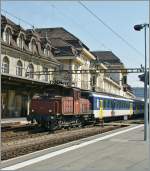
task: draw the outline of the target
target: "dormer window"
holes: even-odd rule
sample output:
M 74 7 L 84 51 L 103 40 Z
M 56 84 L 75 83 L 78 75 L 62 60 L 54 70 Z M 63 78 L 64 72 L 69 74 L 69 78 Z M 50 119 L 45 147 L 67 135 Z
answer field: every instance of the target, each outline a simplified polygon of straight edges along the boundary
M 30 50 L 34 53 L 36 53 L 36 41 L 33 39 L 32 39 L 30 47 Z
M 22 50 L 24 46 L 24 36 L 25 35 L 21 34 L 18 39 L 18 45 Z
M 11 38 L 11 29 L 9 28 L 7 28 L 5 32 L 5 39 L 6 43 L 10 44 Z

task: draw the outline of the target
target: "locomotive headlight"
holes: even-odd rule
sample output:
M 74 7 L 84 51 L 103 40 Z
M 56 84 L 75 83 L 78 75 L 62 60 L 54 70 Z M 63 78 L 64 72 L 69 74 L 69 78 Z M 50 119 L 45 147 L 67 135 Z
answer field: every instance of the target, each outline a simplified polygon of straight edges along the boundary
M 51 111 L 53 110 L 49 109 L 49 113 L 53 112 Z
M 54 119 L 54 116 L 51 116 L 51 119 Z
M 32 111 L 33 112 L 34 112 L 33 108 Z

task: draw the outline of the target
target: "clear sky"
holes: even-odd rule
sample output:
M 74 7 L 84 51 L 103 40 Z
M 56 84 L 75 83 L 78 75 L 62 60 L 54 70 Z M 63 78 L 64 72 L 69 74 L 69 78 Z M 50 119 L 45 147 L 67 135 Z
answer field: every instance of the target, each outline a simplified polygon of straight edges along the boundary
M 87 11 L 76 1 L 11 1 L 1 1 L 2 8 L 15 15 L 25 20 L 30 23 L 36 27 L 63 27 L 72 33 L 76 36 L 92 50 L 110 50 L 116 54 L 122 61 L 126 67 L 139 67 L 142 63 L 144 66 L 144 57 L 129 47 L 118 38 L 109 30 L 101 23 L 96 19 Z M 89 8 L 99 17 L 136 48 L 144 55 L 144 31 L 138 32 L 134 31 L 133 26 L 140 23 L 149 22 L 149 2 L 143 0 L 139 1 L 82 1 Z M 128 78 L 128 83 L 133 86 L 143 86 L 143 83 L 139 82 L 139 79 L 136 74 L 130 74 Z M 24 23 L 20 21 L 15 18 L 10 16 L 2 11 L 2 13 L 17 23 L 21 25 L 25 28 L 31 28 L 31 26 Z

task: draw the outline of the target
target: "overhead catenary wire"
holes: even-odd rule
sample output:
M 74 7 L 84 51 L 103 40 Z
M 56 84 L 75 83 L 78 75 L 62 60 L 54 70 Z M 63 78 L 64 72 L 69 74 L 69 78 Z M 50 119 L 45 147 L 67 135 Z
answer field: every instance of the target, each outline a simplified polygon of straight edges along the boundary
M 34 27 L 34 25 L 19 17 L 18 17 L 11 13 L 6 10 L 2 9 L 2 11 L 3 11 L 9 15 L 17 19 L 18 19 L 20 25 L 20 21 L 21 21 L 32 27 L 32 29 L 36 32 L 35 28 L 37 27 Z M 54 6 L 53 4 L 53 8 L 57 8 Z M 105 44 L 104 47 L 106 48 Z
M 145 55 L 142 53 L 130 43 L 117 32 L 110 26 L 103 21 L 105 20 L 103 20 L 98 16 L 90 9 L 82 2 L 80 1 L 77 2 L 85 9 L 94 17 L 108 29 L 116 36 L 121 40 L 129 47 L 137 53 L 138 55 L 143 56 Z
M 36 29 L 35 31 L 36 27 L 34 25 L 23 19 L 19 17 L 18 17 L 15 15 L 11 13 L 4 9 L 0 9 L 5 13 L 5 17 L 6 15 L 7 14 L 12 17 L 18 20 L 19 25 L 21 25 L 20 21 L 21 23 L 21 21 L 26 24 L 32 27 L 32 28 L 36 33 Z M 109 50 L 112 50 L 110 49 L 109 49 L 102 41 L 101 46 Z M 57 10 L 56 6 L 52 4 L 52 6 L 51 4 L 52 8 L 55 8 Z M 63 14 L 61 16 L 65 14 L 59 11 L 59 13 Z M 93 36 L 93 34 L 92 37 L 96 40 L 95 36 L 94 38 Z M 79 23 L 75 22 L 75 23 L 79 25 Z M 46 36 L 44 37 L 40 37 L 42 38 L 46 38 Z M 88 32 L 88 33 L 92 34 L 89 32 Z
M 75 18 L 73 18 L 69 16 L 70 18 L 72 23 L 74 23 L 82 28 L 81 30 L 83 30 L 87 32 L 89 34 L 87 35 L 91 35 L 89 36 L 98 43 L 105 49 L 109 51 L 113 51 L 115 50 L 111 50 L 111 48 L 106 45 L 102 42 L 98 40 L 96 36 L 86 29 L 87 28 L 83 26 L 85 25 L 81 25 L 81 23 L 76 21 Z M 67 16 L 68 18 L 68 15 L 65 14 L 70 12 L 68 10 L 64 12 L 67 12 L 65 13 L 63 12 L 59 9 L 53 4 L 51 5 L 54 10 L 54 8 L 58 11 L 56 12 L 62 16 L 64 16 L 65 20 Z M 141 61 L 139 59 L 136 60 Z M 141 52 L 140 57 L 142 54 Z
M 30 26 L 34 29 L 35 29 L 35 26 L 27 21 L 19 17 L 18 17 L 15 15 L 11 13 L 4 9 L 0 9 L 6 14 L 7 14 L 12 17 L 16 18 L 18 21 L 20 26 L 20 21 L 21 21 L 26 24 Z
M 87 32 L 87 33 L 91 35 L 91 39 L 92 37 L 96 42 L 101 44 L 102 47 L 108 50 L 113 51 L 111 49 L 102 42 L 101 42 L 98 40 L 97 39 L 94 34 L 93 34 L 84 27 L 84 25 L 82 25 L 82 29 L 80 30 L 83 30 Z M 58 15 L 59 13 L 63 14 L 60 16 L 64 16 L 65 19 L 66 17 L 65 16 L 69 17 L 67 15 L 61 11 L 53 4 L 51 5 L 53 9 L 54 8 L 58 11 Z M 71 20 L 69 21 L 71 21 L 80 27 L 81 27 L 81 24 L 78 22 L 73 18 L 71 18 Z

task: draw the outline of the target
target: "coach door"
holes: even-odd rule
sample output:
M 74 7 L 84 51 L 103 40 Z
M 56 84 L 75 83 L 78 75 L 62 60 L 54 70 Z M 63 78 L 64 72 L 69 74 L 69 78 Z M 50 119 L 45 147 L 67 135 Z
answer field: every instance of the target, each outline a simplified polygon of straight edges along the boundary
M 130 102 L 130 115 L 133 115 L 133 104 L 134 103 Z
M 103 119 L 104 115 L 103 106 L 103 100 L 100 100 L 100 104 L 99 117 L 101 119 Z

